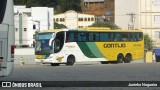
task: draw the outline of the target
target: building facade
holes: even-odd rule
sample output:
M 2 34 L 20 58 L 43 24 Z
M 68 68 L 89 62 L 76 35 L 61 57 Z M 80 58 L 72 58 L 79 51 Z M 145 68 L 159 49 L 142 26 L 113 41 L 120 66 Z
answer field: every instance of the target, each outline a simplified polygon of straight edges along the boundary
M 95 24 L 95 16 L 93 15 L 84 14 L 78 13 L 72 10 L 70 10 L 66 12 L 61 14 L 54 15 L 54 22 L 56 22 L 60 24 L 62 24 L 66 26 L 68 27 L 66 28 L 74 29 L 80 27 L 86 27 L 92 25 L 94 22 Z
M 144 33 L 146 33 L 150 36 L 151 36 L 154 41 L 155 41 L 155 45 L 158 47 L 160 47 L 160 0 L 115 0 L 115 24 L 122 28 L 123 29 L 142 29 Z
M 157 41 L 155 43 L 157 47 L 160 47 L 160 0 L 140 0 L 140 12 L 141 10 L 140 15 L 141 18 L 140 19 L 140 24 L 141 28 L 144 32 L 149 34 L 153 39 L 155 41 Z
M 140 0 L 115 0 L 115 24 L 122 28 L 123 29 L 139 29 L 140 27 L 139 23 L 140 19 L 140 5 L 139 7 Z
M 53 8 L 43 7 L 38 7 L 26 8 L 26 6 L 14 6 L 14 16 L 15 14 L 14 18 L 15 26 L 14 24 L 15 28 L 15 44 L 18 45 L 27 45 L 32 46 L 33 44 L 34 38 L 33 36 L 37 30 L 38 31 L 52 29 L 53 29 Z
M 114 4 L 115 0 L 81 0 L 82 13 L 87 14 L 95 15 L 96 16 L 96 20 L 98 21 L 102 21 L 98 19 L 103 19 L 107 21 L 111 21 L 114 22 L 114 11 L 115 13 L 114 8 Z

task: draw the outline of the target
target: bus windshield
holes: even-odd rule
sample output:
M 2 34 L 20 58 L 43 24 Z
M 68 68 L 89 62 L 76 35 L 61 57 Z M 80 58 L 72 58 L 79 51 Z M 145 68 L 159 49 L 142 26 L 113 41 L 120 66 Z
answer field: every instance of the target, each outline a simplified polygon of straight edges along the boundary
M 51 47 L 49 45 L 49 41 L 51 40 L 40 40 L 36 42 L 36 49 L 35 47 L 36 54 L 50 54 L 51 52 Z
M 45 55 L 46 54 L 50 54 L 52 49 L 51 48 L 50 44 L 49 46 L 50 40 L 51 40 L 54 33 L 41 33 L 43 34 L 39 34 L 36 41 L 35 46 L 35 52 L 36 54 L 40 54 L 41 56 L 41 54 Z

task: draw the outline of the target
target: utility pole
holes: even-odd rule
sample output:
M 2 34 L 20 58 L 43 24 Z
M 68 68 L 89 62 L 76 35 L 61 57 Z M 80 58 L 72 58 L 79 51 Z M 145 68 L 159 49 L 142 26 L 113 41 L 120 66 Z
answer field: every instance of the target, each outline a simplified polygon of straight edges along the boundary
M 135 14 L 131 12 L 130 14 L 126 14 L 130 16 L 130 20 L 131 24 L 132 25 L 128 24 L 128 29 L 133 30 L 134 28 L 135 18 Z

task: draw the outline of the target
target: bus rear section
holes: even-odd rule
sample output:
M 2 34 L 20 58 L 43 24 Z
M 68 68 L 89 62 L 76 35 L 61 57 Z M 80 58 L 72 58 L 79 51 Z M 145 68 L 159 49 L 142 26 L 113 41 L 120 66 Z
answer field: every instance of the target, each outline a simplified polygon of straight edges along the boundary
M 14 65 L 14 45 L 15 39 L 14 41 L 15 36 L 14 29 L 14 17 L 13 13 L 14 15 L 13 8 L 13 0 L 0 0 L 0 76 L 8 76 L 12 73 Z

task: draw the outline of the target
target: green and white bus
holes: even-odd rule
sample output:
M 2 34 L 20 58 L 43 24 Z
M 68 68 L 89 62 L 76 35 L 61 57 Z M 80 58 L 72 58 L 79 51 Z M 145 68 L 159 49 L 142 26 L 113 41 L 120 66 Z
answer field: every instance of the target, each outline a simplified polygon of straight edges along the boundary
M 39 50 L 43 55 L 47 55 L 46 57 L 39 55 L 37 59 L 41 60 L 44 63 L 49 63 L 53 66 L 61 64 L 72 65 L 76 62 L 96 61 L 100 61 L 102 64 L 115 61 L 119 63 L 129 63 L 133 60 L 137 60 L 145 58 L 144 57 L 144 43 L 143 34 L 141 30 L 111 30 L 107 28 L 95 28 L 91 27 L 89 28 L 84 28 L 73 30 L 63 30 L 56 32 L 54 32 L 54 37 L 51 38 L 51 36 L 47 38 L 49 40 L 38 41 L 42 44 L 37 44 L 37 47 L 41 48 Z
M 15 39 L 14 24 L 14 19 L 13 4 L 13 0 L 0 0 L 0 76 L 7 76 L 11 74 L 13 70 L 14 66 L 14 50 L 15 46 L 14 48 Z

